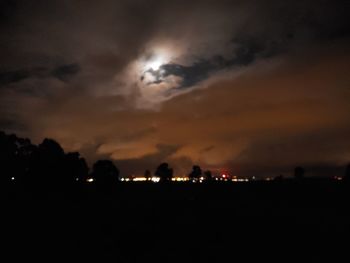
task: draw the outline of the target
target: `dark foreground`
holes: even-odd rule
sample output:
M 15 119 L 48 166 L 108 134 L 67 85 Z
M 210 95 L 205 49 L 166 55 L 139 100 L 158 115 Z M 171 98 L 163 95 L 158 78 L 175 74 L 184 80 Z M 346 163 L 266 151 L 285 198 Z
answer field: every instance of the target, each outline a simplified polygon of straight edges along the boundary
M 50 262 L 54 259 L 82 261 L 88 259 L 93 259 L 97 262 L 111 261 L 122 262 L 243 262 L 251 261 L 260 262 L 278 261 L 283 262 L 350 262 L 347 255 L 350 247 L 350 239 L 349 186 L 343 183 L 331 181 L 313 182 L 285 182 L 260 182 L 241 184 L 154 184 L 140 183 L 122 184 L 111 193 L 96 190 L 92 187 L 78 191 L 75 195 L 40 193 L 34 193 L 13 190 L 2 194 L 1 219 L 1 257 L 14 259 L 22 258 L 27 261 L 40 258 Z

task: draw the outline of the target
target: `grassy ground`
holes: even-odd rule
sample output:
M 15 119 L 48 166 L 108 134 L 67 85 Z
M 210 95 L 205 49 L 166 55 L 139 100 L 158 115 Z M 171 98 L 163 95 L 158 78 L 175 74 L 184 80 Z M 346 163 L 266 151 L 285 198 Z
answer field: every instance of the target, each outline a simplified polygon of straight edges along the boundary
M 64 259 L 95 259 L 101 261 L 112 259 L 117 262 L 243 262 L 252 259 L 261 262 L 274 259 L 280 262 L 293 262 L 300 261 L 319 262 L 323 260 L 330 262 L 350 262 L 345 259 L 350 237 L 349 188 L 345 183 L 330 181 L 321 181 L 297 182 L 261 182 L 234 184 L 224 184 L 216 183 L 195 185 L 186 183 L 168 184 L 130 183 L 119 184 L 111 193 L 90 186 L 71 195 L 59 194 L 36 194 L 20 191 L 12 190 L 2 196 L 2 228 L 1 232 L 3 255 L 8 254 L 13 258 L 24 256 L 28 259 L 42 257 L 49 261 L 60 256 Z

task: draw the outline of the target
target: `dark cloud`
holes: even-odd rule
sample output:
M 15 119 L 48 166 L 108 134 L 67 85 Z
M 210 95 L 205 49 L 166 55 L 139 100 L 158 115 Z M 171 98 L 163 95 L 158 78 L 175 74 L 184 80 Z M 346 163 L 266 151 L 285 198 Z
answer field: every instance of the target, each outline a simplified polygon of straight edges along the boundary
M 132 134 L 128 134 L 125 136 L 121 137 L 121 140 L 124 141 L 132 141 L 140 139 L 148 135 L 155 133 L 157 131 L 155 127 L 151 127 L 149 128 L 143 129 L 139 131 L 131 133 Z M 157 147 L 160 148 L 162 148 L 162 145 L 161 145 Z
M 173 88 L 176 89 L 187 88 L 192 87 L 200 82 L 209 78 L 209 76 L 220 70 L 227 70 L 233 67 L 247 66 L 254 63 L 257 58 L 270 56 L 277 53 L 278 48 L 272 49 L 266 49 L 253 41 L 249 41 L 245 42 L 241 41 L 233 56 L 233 59 L 226 59 L 220 55 L 215 56 L 210 59 L 204 59 L 194 62 L 191 66 L 186 66 L 178 64 L 164 64 L 157 70 L 151 69 L 147 70 L 144 74 L 150 74 L 156 79 L 153 81 L 145 83 L 148 85 L 157 84 L 161 84 L 167 77 L 172 76 L 180 77 L 182 80 L 178 87 Z M 141 78 L 142 82 L 145 78 L 144 75 Z
M 19 82 L 26 79 L 31 78 L 38 78 L 40 79 L 53 77 L 63 81 L 67 81 L 68 80 L 75 75 L 79 73 L 81 67 L 77 64 L 68 64 L 66 65 L 62 65 L 55 68 L 51 69 L 44 67 L 39 67 L 28 69 L 21 69 L 13 71 L 4 72 L 0 72 L 0 86 L 4 86 L 13 83 Z
M 13 120 L 13 116 L 11 119 L 7 117 L 5 117 L 0 118 L 0 129 L 1 131 L 5 131 L 9 130 L 13 132 L 16 132 L 21 129 L 22 129 L 26 128 L 22 125 Z
M 77 74 L 80 70 L 80 66 L 77 64 L 66 64 L 68 65 L 63 65 L 58 67 L 52 71 L 52 75 L 57 78 L 63 81 L 66 81 L 71 77 Z
M 18 71 L 6 72 L 1 72 L 0 75 L 0 84 L 1 86 L 16 82 L 20 81 L 29 77 L 30 75 L 30 73 L 28 71 L 24 70 L 16 70 Z
M 348 142 L 349 118 L 350 81 L 348 71 L 349 66 L 350 22 L 348 17 L 349 1 L 312 0 L 304 1 L 286 1 L 196 0 L 192 1 L 126 0 L 82 1 L 78 0 L 28 1 L 0 1 L 0 128 L 40 142 L 45 137 L 56 138 L 67 150 L 80 151 L 92 162 L 98 158 L 113 158 L 123 171 L 140 172 L 147 168 L 151 169 L 163 160 L 170 161 L 182 174 L 193 162 L 214 170 L 229 169 L 246 174 L 268 174 L 287 173 L 299 162 L 319 174 L 320 169 L 335 171 L 350 159 Z M 148 64 L 161 55 L 163 60 L 157 71 Z
M 214 54 L 209 58 L 205 58 L 197 57 L 191 65 L 185 65 L 174 63 L 163 64 L 158 70 L 148 69 L 145 74 L 150 73 L 155 79 L 146 85 L 160 84 L 165 81 L 167 77 L 173 75 L 181 78 L 182 81 L 177 88 L 189 88 L 208 78 L 217 71 L 229 69 L 233 67 L 248 66 L 253 63 L 258 59 L 269 58 L 283 54 L 295 49 L 304 49 L 314 45 L 318 45 L 339 39 L 346 39 L 350 37 L 350 23 L 344 10 L 350 7 L 349 3 L 341 2 L 333 3 L 329 1 L 322 1 L 315 6 L 316 2 L 308 1 L 300 5 L 290 2 L 282 4 L 275 2 L 269 5 L 261 6 L 257 3 L 257 8 L 261 7 L 261 11 L 253 12 L 257 17 L 247 16 L 245 26 L 229 34 L 227 38 L 228 44 L 227 49 L 232 51 L 224 54 Z M 237 6 L 237 3 L 227 6 L 228 8 Z M 143 75 L 141 80 L 145 80 Z

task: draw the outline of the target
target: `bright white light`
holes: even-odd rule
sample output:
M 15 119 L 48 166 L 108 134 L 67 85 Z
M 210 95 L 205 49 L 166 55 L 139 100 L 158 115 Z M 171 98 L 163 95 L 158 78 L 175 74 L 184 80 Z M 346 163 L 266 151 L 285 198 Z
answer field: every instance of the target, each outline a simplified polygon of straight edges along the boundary
M 94 181 L 94 179 L 92 178 L 88 178 L 87 181 L 88 182 L 90 183 Z
M 11 180 L 14 181 L 15 179 L 15 177 L 11 177 Z
M 151 70 L 156 71 L 160 70 L 160 67 L 164 64 L 168 64 L 171 59 L 171 55 L 168 49 L 162 48 L 156 48 L 150 53 L 153 55 L 151 55 L 146 58 L 144 58 L 143 63 L 142 62 L 145 71 Z
M 190 180 L 186 177 L 174 177 L 170 180 L 174 181 L 179 182 L 184 182 Z
M 335 175 L 334 179 L 340 181 L 344 178 L 337 176 L 336 177 Z
M 152 60 L 147 63 L 148 64 L 147 66 L 155 71 L 157 71 L 163 63 L 164 63 L 162 58 L 160 57 L 158 57 Z
M 139 181 L 147 181 L 147 178 L 143 177 L 137 177 L 132 180 L 136 182 Z
M 159 177 L 152 177 L 151 180 L 152 182 L 157 183 L 161 180 L 160 179 Z

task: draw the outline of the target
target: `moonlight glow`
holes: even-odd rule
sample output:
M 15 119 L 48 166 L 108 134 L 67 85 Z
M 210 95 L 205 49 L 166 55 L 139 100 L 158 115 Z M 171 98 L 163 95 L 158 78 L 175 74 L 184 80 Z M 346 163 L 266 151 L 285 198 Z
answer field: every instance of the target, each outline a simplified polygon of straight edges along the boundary
M 149 70 L 158 71 L 162 65 L 169 63 L 172 58 L 174 54 L 170 54 L 169 50 L 167 48 L 161 47 L 156 47 L 158 48 L 154 48 L 150 53 L 152 55 L 146 55 L 143 58 L 141 63 L 143 64 L 143 70 L 145 71 Z
M 157 57 L 147 63 L 147 68 L 149 68 L 156 71 L 159 69 L 162 64 L 164 64 L 164 59 L 163 61 L 162 57 Z

